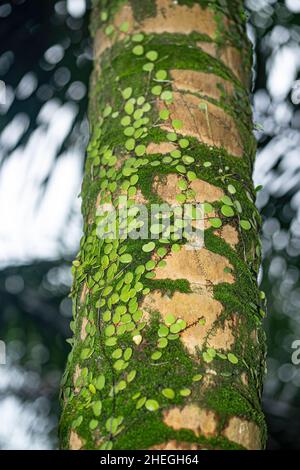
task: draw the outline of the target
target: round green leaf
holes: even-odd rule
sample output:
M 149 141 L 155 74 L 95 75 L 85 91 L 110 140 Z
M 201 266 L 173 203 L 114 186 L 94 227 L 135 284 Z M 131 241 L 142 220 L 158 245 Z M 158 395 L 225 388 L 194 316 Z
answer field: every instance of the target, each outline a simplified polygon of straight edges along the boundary
M 231 362 L 232 364 L 236 364 L 238 363 L 238 359 L 233 353 L 229 353 L 228 352 L 227 357 L 230 363 Z
M 163 91 L 161 95 L 161 99 L 165 101 L 171 101 L 173 97 L 173 95 L 171 91 L 167 90 Z
M 231 184 L 229 184 L 227 188 L 230 194 L 232 194 L 232 195 L 236 193 L 236 191 L 235 187 Z
M 180 393 L 181 396 L 186 397 L 190 395 L 191 394 L 191 390 L 187 388 L 183 388 L 185 389 L 181 389 L 179 393 Z
M 167 77 L 167 72 L 164 70 L 159 70 L 156 74 L 155 76 L 157 80 L 165 80 Z
M 163 349 L 166 347 L 167 347 L 168 343 L 168 339 L 164 337 L 163 338 L 159 338 L 158 343 L 158 348 Z
M 153 251 L 155 247 L 155 243 L 152 241 L 148 243 L 144 245 L 143 244 L 142 250 L 146 253 Z
M 145 36 L 141 33 L 136 33 L 138 34 L 134 34 L 131 38 L 133 42 L 139 42 L 143 41 L 144 37 Z
M 155 51 L 152 50 L 146 53 L 146 55 L 147 59 L 151 61 L 151 62 L 156 61 L 158 57 L 158 53 Z
M 226 217 L 230 217 L 234 216 L 234 211 L 231 206 L 225 204 L 225 205 L 222 206 L 221 209 L 222 214 Z
M 151 356 L 151 359 L 155 361 L 160 359 L 162 355 L 163 354 L 159 351 L 155 351 Z
M 162 109 L 159 114 L 160 118 L 163 120 L 167 120 L 169 118 L 170 114 L 170 112 L 166 109 Z
M 101 401 L 97 401 L 93 403 L 92 408 L 93 412 L 96 417 L 99 417 L 101 413 L 102 409 L 102 403 Z
M 146 150 L 146 149 L 145 145 L 139 144 L 141 145 L 139 145 L 135 148 L 135 152 L 137 156 L 143 156 L 145 154 Z
M 139 56 L 143 55 L 144 51 L 144 47 L 142 45 L 139 45 L 135 46 L 132 50 L 133 54 Z
M 240 224 L 241 228 L 247 231 L 251 229 L 251 225 L 249 221 L 247 220 L 240 220 Z
M 122 92 L 122 95 L 125 100 L 126 98 L 126 100 L 130 98 L 132 94 L 132 90 L 133 91 L 131 87 L 129 87 L 125 88 Z
M 133 150 L 135 146 L 135 140 L 133 139 L 128 139 L 127 141 L 126 139 L 125 146 L 128 151 L 129 151 Z
M 210 218 L 209 221 L 210 225 L 214 228 L 220 228 L 222 225 L 222 220 L 219 218 Z
M 165 318 L 165 321 L 166 325 L 173 325 L 171 324 L 175 323 L 176 319 L 174 315 L 172 314 L 167 314 Z
M 179 142 L 179 146 L 184 149 L 188 147 L 189 146 L 189 142 L 188 139 L 182 138 L 184 139 L 180 139 Z
M 154 85 L 156 86 L 152 87 L 151 91 L 153 95 L 158 96 L 161 94 L 162 90 L 162 89 L 161 85 Z
M 124 254 L 120 256 L 119 261 L 122 263 L 127 264 L 125 263 L 130 263 L 132 260 L 132 256 L 129 254 Z
M 162 392 L 163 396 L 164 396 L 169 399 L 174 399 L 175 395 L 175 393 L 173 389 L 169 388 L 166 388 L 162 390 Z
M 149 399 L 145 402 L 145 406 L 148 411 L 157 411 L 159 408 L 159 404 L 156 400 L 150 399 Z
M 174 119 L 173 121 L 172 119 L 172 126 L 175 128 L 173 129 L 180 130 L 183 126 L 183 125 L 182 121 L 178 119 Z
M 154 68 L 154 64 L 150 62 L 151 63 L 147 63 L 143 65 L 143 70 L 147 72 L 151 72 Z
M 105 384 L 105 377 L 104 375 L 100 375 L 96 380 L 95 386 L 97 390 L 102 390 L 104 388 Z

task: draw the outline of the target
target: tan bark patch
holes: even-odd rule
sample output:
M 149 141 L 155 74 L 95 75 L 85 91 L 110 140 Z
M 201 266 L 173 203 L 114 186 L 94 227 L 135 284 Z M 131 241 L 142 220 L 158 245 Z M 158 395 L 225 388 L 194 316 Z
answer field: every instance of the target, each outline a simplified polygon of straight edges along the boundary
M 164 320 L 168 314 L 172 313 L 176 319 L 180 318 L 186 321 L 187 327 L 184 331 L 180 333 L 180 339 L 183 344 L 191 354 L 196 354 L 196 348 L 202 348 L 205 339 L 210 331 L 212 332 L 208 339 L 207 345 L 216 349 L 220 349 L 229 350 L 234 342 L 234 337 L 232 332 L 233 326 L 233 321 L 225 321 L 225 326 L 219 326 L 215 330 L 212 329 L 214 324 L 222 312 L 223 308 L 220 302 L 212 298 L 211 294 L 207 292 L 189 294 L 176 292 L 171 296 L 163 294 L 159 291 L 154 291 L 145 296 L 141 308 L 144 313 L 143 320 L 148 322 L 152 312 L 158 311 Z M 201 318 L 205 319 L 205 325 L 198 324 Z
M 255 423 L 247 421 L 238 417 L 232 417 L 229 422 L 223 433 L 224 436 L 231 441 L 237 443 L 247 449 L 252 450 L 257 450 L 261 449 L 261 444 L 260 429 Z
M 242 57 L 240 52 L 237 48 L 230 46 L 225 46 L 221 51 L 220 57 L 221 61 L 231 69 L 234 74 L 242 83 L 247 84 L 247 78 L 248 74 L 243 65 Z
M 119 9 L 115 15 L 114 19 L 112 23 L 117 32 L 110 36 L 106 35 L 102 28 L 97 31 L 95 36 L 94 45 L 94 55 L 96 62 L 103 52 L 107 49 L 112 47 L 114 43 L 118 40 L 123 40 L 127 34 L 131 34 L 134 30 L 134 21 L 133 12 L 131 6 L 125 4 Z M 128 32 L 124 33 L 119 30 L 121 26 L 124 22 L 128 23 Z
M 197 46 L 201 48 L 205 52 L 213 57 L 218 59 L 226 65 L 233 73 L 243 84 L 247 84 L 247 74 L 243 67 L 242 62 L 242 57 L 240 52 L 237 48 L 230 46 L 224 46 L 221 51 L 217 51 L 217 45 L 212 42 L 206 42 L 197 42 Z
M 157 194 L 166 202 L 171 205 L 179 205 L 175 197 L 181 193 L 177 183 L 183 178 L 175 174 L 169 174 L 161 179 L 157 176 L 154 177 L 152 188 L 153 192 Z M 198 179 L 190 183 L 190 188 L 195 193 L 194 197 L 186 199 L 188 203 L 193 203 L 214 202 L 219 200 L 225 193 L 219 188 L 205 181 Z M 210 228 L 209 218 L 217 216 L 213 210 L 211 213 L 203 214 L 204 218 L 204 229 Z M 197 223 L 202 222 L 199 220 L 197 221 L 192 221 L 192 226 L 196 227 Z
M 87 334 L 86 329 L 86 327 L 88 323 L 88 321 L 86 317 L 83 317 L 81 326 L 81 330 L 80 337 L 82 341 L 86 338 Z
M 170 119 L 161 124 L 161 128 L 169 132 L 173 131 L 172 120 L 177 119 L 182 121 L 183 126 L 179 133 L 185 136 L 190 136 L 195 138 L 205 144 L 218 147 L 223 147 L 234 156 L 242 157 L 243 153 L 243 148 L 237 127 L 233 118 L 221 108 L 205 100 L 193 95 L 187 93 L 183 94 L 179 92 L 173 92 L 173 102 L 168 107 L 170 114 Z M 165 103 L 157 99 L 158 111 L 165 108 Z M 205 107 L 202 109 L 199 107 Z
M 144 196 L 141 190 L 139 189 L 138 189 L 134 197 L 135 203 L 138 204 L 147 204 L 149 202 Z
M 243 384 L 243 385 L 248 386 L 249 382 L 247 374 L 244 371 L 241 375 L 241 380 Z
M 203 229 L 206 230 L 211 228 L 211 225 L 209 219 L 211 218 L 215 218 L 217 215 L 215 211 L 212 211 L 212 212 L 204 214 Z M 193 228 L 200 228 L 201 219 L 196 220 L 198 221 L 192 221 L 191 225 L 192 225 Z
M 79 450 L 81 449 L 83 445 L 83 441 L 82 440 L 75 431 L 71 430 L 69 441 L 69 446 L 70 450 Z
M 96 208 L 98 208 L 100 206 L 103 195 L 102 191 L 100 191 L 97 196 L 96 201 Z
M 208 42 L 204 41 L 202 42 L 197 42 L 197 46 L 201 49 L 206 53 L 216 58 L 216 44 L 213 42 Z
M 81 292 L 80 299 L 80 303 L 83 304 L 85 302 L 86 296 L 88 292 L 89 289 L 88 288 L 87 283 L 84 283 L 83 288 Z
M 238 244 L 239 240 L 238 232 L 235 227 L 232 226 L 228 224 L 227 224 L 223 226 L 219 230 L 215 231 L 214 234 L 220 237 L 227 243 L 232 247 L 234 247 Z
M 78 393 L 80 390 L 80 388 L 76 386 L 76 383 L 81 373 L 81 369 L 78 364 L 77 364 L 75 368 L 74 374 L 73 377 L 73 381 L 74 389 L 75 393 Z
M 216 29 L 215 15 L 213 11 L 207 8 L 203 9 L 199 4 L 195 4 L 191 7 L 177 4 L 171 0 L 156 0 L 157 13 L 155 17 L 146 17 L 143 22 L 139 24 L 139 29 L 146 33 L 154 33 L 159 34 L 167 32 L 187 35 L 193 32 L 197 32 L 202 34 L 206 34 L 210 37 L 215 37 Z
M 205 374 L 202 380 L 201 381 L 201 390 L 204 391 L 208 389 L 211 389 L 216 386 L 217 377 L 216 374 L 209 373 L 209 372 L 206 368 Z
M 152 142 L 150 143 L 149 143 L 146 149 L 146 153 L 149 154 L 163 154 L 163 155 L 171 152 L 177 148 L 177 146 L 170 142 L 166 142 L 156 143 Z
M 179 252 L 170 254 L 165 258 L 166 266 L 155 269 L 156 279 L 171 279 L 169 280 L 185 279 L 190 282 L 195 284 L 206 285 L 206 284 L 233 283 L 234 279 L 233 275 L 229 272 L 224 272 L 225 268 L 233 269 L 227 258 L 215 253 L 211 252 L 205 248 L 197 250 L 186 250 L 184 246 Z
M 190 188 L 196 193 L 195 197 L 195 201 L 199 203 L 204 202 L 214 202 L 219 200 L 224 196 L 224 192 L 220 188 L 209 183 L 203 180 L 197 179 L 190 183 Z
M 252 340 L 255 344 L 259 344 L 258 333 L 256 329 L 252 331 L 250 336 Z
M 182 179 L 180 176 L 173 173 L 170 173 L 161 179 L 157 176 L 155 176 L 153 181 L 152 190 L 170 205 L 177 203 L 176 198 L 177 195 L 182 194 L 178 186 L 178 182 Z M 220 188 L 202 180 L 198 179 L 191 182 L 189 186 L 195 193 L 193 201 L 198 203 L 205 202 L 214 202 L 219 200 L 223 195 L 224 197 L 224 192 Z
M 219 100 L 221 96 L 221 88 L 217 85 L 221 85 L 224 89 L 225 93 L 229 96 L 233 95 L 234 87 L 232 83 L 216 75 L 197 71 L 189 70 L 178 70 L 174 69 L 170 70 L 170 74 L 173 81 L 172 86 L 175 91 L 182 90 L 201 94 L 217 100 Z
M 165 442 L 161 444 L 156 445 L 150 448 L 149 450 L 197 450 L 201 449 L 201 448 L 199 444 L 195 444 L 188 442 L 181 442 L 174 440 L 170 440 L 172 441 Z
M 220 325 L 218 328 L 214 329 L 208 339 L 207 344 L 208 347 L 211 347 L 217 350 L 221 349 L 226 351 L 230 350 L 235 341 L 235 336 L 234 338 L 233 331 L 234 322 L 231 318 L 230 320 L 225 320 L 223 325 Z
M 216 432 L 217 426 L 217 419 L 215 413 L 212 411 L 199 408 L 197 405 L 192 404 L 188 405 L 181 409 L 176 407 L 164 412 L 164 423 L 175 430 L 188 429 L 194 432 L 197 437 L 201 435 L 207 437 L 212 436 Z
M 124 39 L 126 35 L 138 32 L 143 32 L 147 34 L 151 34 L 174 33 L 187 35 L 194 32 L 205 34 L 214 39 L 216 29 L 216 25 L 213 11 L 207 8 L 203 10 L 200 5 L 196 4 L 191 7 L 176 4 L 171 0 L 156 0 L 156 16 L 149 16 L 140 22 L 136 22 L 134 18 L 132 9 L 130 5 L 122 5 L 115 15 L 114 19 L 112 23 L 118 32 L 112 36 L 108 36 L 101 30 L 97 31 L 94 50 L 96 59 L 108 48 L 109 48 L 118 40 Z M 128 30 L 126 34 L 119 31 L 120 27 L 124 22 L 128 23 Z M 225 19 L 223 23 L 228 23 Z
M 173 204 L 177 204 L 176 197 L 181 192 L 178 187 L 178 183 L 181 178 L 177 175 L 172 173 L 161 179 L 157 176 L 155 176 L 153 181 L 152 190 L 158 195 L 166 202 L 171 205 Z

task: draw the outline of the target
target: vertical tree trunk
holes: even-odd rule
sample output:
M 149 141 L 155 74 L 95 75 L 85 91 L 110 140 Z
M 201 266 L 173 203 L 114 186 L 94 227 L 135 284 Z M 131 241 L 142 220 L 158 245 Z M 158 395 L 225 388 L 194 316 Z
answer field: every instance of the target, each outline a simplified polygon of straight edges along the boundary
M 84 232 L 78 257 L 74 263 L 74 311 L 72 348 L 63 382 L 63 410 L 60 428 L 62 448 L 81 449 L 260 449 L 265 444 L 265 426 L 260 404 L 264 359 L 264 337 L 261 326 L 263 311 L 256 279 L 261 255 L 258 234 L 260 219 L 254 204 L 255 194 L 251 178 L 255 147 L 252 131 L 252 119 L 248 96 L 251 66 L 251 49 L 246 36 L 242 1 L 172 0 L 94 1 L 91 30 L 95 38 L 95 65 L 90 88 L 90 112 L 91 134 L 82 192 Z M 204 203 L 205 245 L 199 250 L 187 250 L 185 239 L 177 239 L 174 225 L 171 240 L 109 239 L 98 236 L 97 228 L 102 219 L 98 209 L 111 201 L 115 206 L 120 195 L 127 195 L 129 206 L 138 202 L 150 207 L 151 203 L 183 204 L 187 202 Z M 151 224 L 152 233 L 157 233 L 157 224 Z

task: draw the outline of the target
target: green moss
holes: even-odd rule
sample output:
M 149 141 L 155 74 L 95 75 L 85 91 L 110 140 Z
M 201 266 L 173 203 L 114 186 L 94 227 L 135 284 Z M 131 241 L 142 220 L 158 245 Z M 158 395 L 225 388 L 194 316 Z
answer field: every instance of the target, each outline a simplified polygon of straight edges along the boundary
M 157 280 L 153 279 L 155 280 L 147 280 L 144 284 L 152 290 L 156 290 L 158 289 L 163 293 L 165 293 L 169 295 L 175 292 L 176 291 L 184 293 L 190 293 L 192 292 L 188 281 L 184 279 L 179 279 L 175 281 L 169 280 L 168 279 L 164 280 Z

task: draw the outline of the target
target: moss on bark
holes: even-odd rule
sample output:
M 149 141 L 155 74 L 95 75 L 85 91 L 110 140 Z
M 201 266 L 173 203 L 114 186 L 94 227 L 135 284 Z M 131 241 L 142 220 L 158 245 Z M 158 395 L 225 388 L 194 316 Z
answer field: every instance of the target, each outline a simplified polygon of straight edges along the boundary
M 146 449 L 172 441 L 190 443 L 198 448 L 231 449 L 263 447 L 265 442 L 265 425 L 260 406 L 261 387 L 264 370 L 264 334 L 262 330 L 263 302 L 257 284 L 257 275 L 260 262 L 260 246 L 258 238 L 260 219 L 255 206 L 255 195 L 251 175 L 255 152 L 255 143 L 252 134 L 252 119 L 246 83 L 250 81 L 251 53 L 246 35 L 241 1 L 205 1 L 179 0 L 178 7 L 192 8 L 197 4 L 213 13 L 213 38 L 198 31 L 188 34 L 139 32 L 139 26 L 147 18 L 156 17 L 160 2 L 107 1 L 94 1 L 91 29 L 94 35 L 100 31 L 102 40 L 109 39 L 109 45 L 97 57 L 90 87 L 90 112 L 91 134 L 82 189 L 82 209 L 84 221 L 84 233 L 73 269 L 74 280 L 72 293 L 74 309 L 72 348 L 63 380 L 63 409 L 60 426 L 61 448 L 110 449 Z M 163 318 L 160 311 L 145 312 L 140 308 L 145 298 L 155 291 L 172 298 L 175 292 L 186 293 L 199 292 L 199 287 L 180 277 L 173 279 L 155 279 L 155 271 L 179 249 L 183 250 L 186 240 L 155 240 L 155 251 L 143 250 L 146 240 L 119 239 L 113 240 L 99 238 L 96 231 L 102 218 L 97 211 L 102 203 L 117 204 L 117 197 L 125 193 L 133 206 L 139 193 L 147 205 L 164 202 L 152 185 L 154 180 L 171 174 L 178 175 L 189 189 L 182 190 L 183 199 L 195 196 L 189 188 L 192 181 L 204 181 L 223 191 L 224 196 L 210 204 L 214 214 L 205 232 L 205 249 L 227 260 L 231 267 L 226 269 L 234 278 L 234 282 L 211 282 L 209 277 L 201 287 L 203 293 L 222 305 L 222 312 L 214 322 L 195 354 L 191 354 L 181 341 L 181 336 L 190 326 L 181 322 L 178 328 Z M 172 106 L 175 91 L 170 69 L 203 72 L 226 80 L 234 90 L 230 97 L 221 86 L 219 100 L 205 95 L 201 88 L 188 94 L 202 98 L 200 109 L 205 113 L 208 131 L 215 122 L 207 110 L 210 102 L 234 120 L 243 152 L 242 158 L 232 155 L 225 144 L 230 142 L 231 130 L 224 132 L 224 145 L 206 144 L 201 141 L 201 128 L 198 136 L 186 136 L 174 120 L 162 118 L 159 113 L 158 100 L 167 109 Z M 194 426 L 180 424 L 180 414 L 191 405 L 213 417 Z M 246 81 L 237 75 L 222 53 L 227 46 L 243 51 L 239 63 L 248 77 Z M 210 347 L 210 340 L 230 322 L 234 342 L 229 349 Z M 113 22 L 124 4 L 131 8 L 135 31 L 129 31 L 126 20 L 117 27 Z M 172 141 L 178 152 L 147 154 L 148 144 Z M 229 225 L 237 232 L 238 242 L 234 247 L 218 233 L 219 223 L 222 227 Z M 237 418 L 246 429 L 244 438 L 240 440 L 232 434 L 231 418 Z M 208 52 L 200 43 L 215 44 L 215 56 Z M 163 126 L 166 120 L 174 127 L 173 132 L 166 131 Z M 172 409 L 179 417 L 176 422 L 172 418 Z M 199 320 L 203 320 L 199 303 Z

